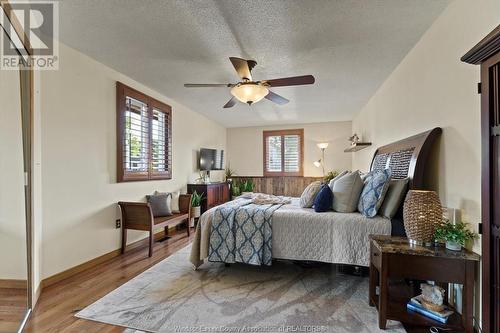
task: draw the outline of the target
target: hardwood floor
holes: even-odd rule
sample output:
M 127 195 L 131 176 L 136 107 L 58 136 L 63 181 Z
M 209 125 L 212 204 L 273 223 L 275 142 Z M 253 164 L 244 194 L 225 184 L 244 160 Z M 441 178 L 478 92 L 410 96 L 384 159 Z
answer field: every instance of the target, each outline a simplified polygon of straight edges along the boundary
M 14 288 L 0 288 L 0 333 L 5 333 L 16 332 L 25 315 L 27 308 L 27 293 L 26 289 Z
M 76 312 L 99 299 L 108 293 L 152 266 L 189 244 L 195 235 L 193 231 L 190 238 L 186 237 L 186 229 L 168 233 L 172 238 L 162 242 L 155 242 L 153 256 L 148 258 L 147 242 L 142 246 L 128 251 L 123 255 L 102 263 L 75 276 L 63 280 L 43 289 L 40 299 L 26 327 L 25 332 L 85 332 L 114 333 L 123 332 L 123 328 L 116 326 L 98 323 L 73 317 Z
M 148 259 L 148 249 L 146 241 L 143 245 L 127 252 L 123 255 L 102 263 L 77 275 L 58 282 L 48 287 L 44 288 L 38 303 L 27 325 L 25 332 L 54 332 L 119 333 L 123 332 L 124 328 L 76 318 L 74 314 L 88 305 L 94 302 L 121 285 L 187 245 L 191 242 L 194 236 L 194 230 L 187 239 L 185 229 L 170 233 L 171 239 L 161 242 L 155 242 L 153 256 Z M 406 327 L 407 331 L 414 333 L 428 331 L 421 328 L 411 327 Z M 15 332 L 16 327 L 12 326 L 13 330 L 0 331 L 0 333 Z M 159 234 L 157 238 L 163 236 Z

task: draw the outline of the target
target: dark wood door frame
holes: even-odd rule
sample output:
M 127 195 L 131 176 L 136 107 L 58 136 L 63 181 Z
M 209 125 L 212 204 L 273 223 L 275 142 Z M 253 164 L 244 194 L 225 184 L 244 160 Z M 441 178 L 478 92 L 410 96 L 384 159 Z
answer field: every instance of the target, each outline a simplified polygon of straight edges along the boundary
M 500 189 L 500 173 L 498 161 L 500 146 L 500 92 L 499 88 L 500 66 L 500 24 L 489 34 L 461 58 L 462 61 L 472 64 L 481 65 L 481 82 L 478 89 L 481 94 L 481 139 L 482 149 L 481 178 L 482 234 L 482 332 L 500 332 L 500 260 L 499 256 L 500 248 L 500 205 L 499 201 Z

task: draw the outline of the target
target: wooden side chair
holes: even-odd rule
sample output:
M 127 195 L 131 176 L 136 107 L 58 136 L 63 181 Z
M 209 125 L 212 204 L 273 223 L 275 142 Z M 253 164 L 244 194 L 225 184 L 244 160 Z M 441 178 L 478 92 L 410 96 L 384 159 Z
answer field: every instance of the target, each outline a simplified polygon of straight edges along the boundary
M 153 250 L 154 236 L 153 229 L 156 227 L 164 227 L 165 235 L 168 235 L 168 227 L 172 225 L 176 225 L 187 221 L 187 236 L 190 237 L 190 230 L 189 225 L 191 214 L 191 194 L 181 194 L 179 197 L 179 204 L 180 212 L 170 216 L 158 217 L 154 217 L 149 203 L 139 202 L 117 202 L 121 209 L 122 219 L 122 245 L 121 250 L 122 254 L 125 252 L 127 239 L 127 229 L 149 231 L 149 257 L 153 256 Z

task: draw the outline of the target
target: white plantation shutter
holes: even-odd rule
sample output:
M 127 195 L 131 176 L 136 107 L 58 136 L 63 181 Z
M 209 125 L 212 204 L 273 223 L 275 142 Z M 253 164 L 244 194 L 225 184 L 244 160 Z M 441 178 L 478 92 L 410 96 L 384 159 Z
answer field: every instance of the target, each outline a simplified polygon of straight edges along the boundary
M 152 169 L 160 172 L 166 170 L 165 160 L 166 152 L 166 142 L 165 138 L 166 128 L 165 124 L 166 115 L 157 109 L 153 109 L 152 128 Z
M 171 143 L 170 112 L 166 112 L 162 110 L 154 105 L 152 109 L 151 128 L 151 162 L 150 179 L 163 179 L 168 178 L 171 174 L 171 166 L 172 154 Z
M 268 136 L 266 140 L 267 149 L 266 160 L 266 170 L 270 172 L 281 172 L 282 168 L 281 147 L 282 147 L 281 136 Z
M 127 96 L 125 104 L 126 109 L 125 114 L 125 130 L 123 150 L 123 167 L 126 173 L 139 175 L 147 173 L 149 167 L 148 162 L 149 149 L 148 145 L 149 139 L 149 126 L 148 105 L 143 102 Z
M 302 150 L 303 144 L 303 129 L 295 129 L 293 130 L 267 131 L 263 131 L 264 139 L 264 176 L 302 176 L 303 172 L 302 166 L 303 162 Z
M 284 167 L 285 165 L 284 172 L 299 172 L 300 166 L 300 139 L 299 135 L 284 135 Z

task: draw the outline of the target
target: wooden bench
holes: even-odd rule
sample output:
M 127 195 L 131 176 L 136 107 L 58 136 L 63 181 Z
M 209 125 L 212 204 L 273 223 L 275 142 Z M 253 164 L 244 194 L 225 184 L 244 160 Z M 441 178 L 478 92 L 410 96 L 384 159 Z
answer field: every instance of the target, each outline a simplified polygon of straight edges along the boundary
M 122 246 L 121 250 L 122 254 L 125 252 L 127 239 L 127 229 L 149 231 L 149 257 L 151 257 L 153 253 L 153 246 L 154 238 L 153 229 L 156 227 L 164 227 L 165 235 L 168 235 L 168 227 L 172 225 L 176 225 L 187 221 L 187 235 L 189 238 L 190 232 L 189 223 L 191 215 L 191 194 L 181 194 L 179 198 L 179 207 L 180 213 L 176 213 L 170 216 L 158 217 L 154 217 L 149 203 L 137 202 L 119 202 L 118 205 L 120 206 L 122 217 Z

